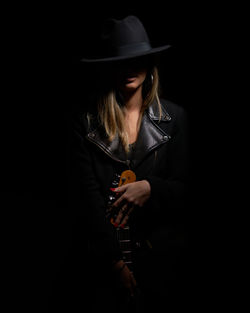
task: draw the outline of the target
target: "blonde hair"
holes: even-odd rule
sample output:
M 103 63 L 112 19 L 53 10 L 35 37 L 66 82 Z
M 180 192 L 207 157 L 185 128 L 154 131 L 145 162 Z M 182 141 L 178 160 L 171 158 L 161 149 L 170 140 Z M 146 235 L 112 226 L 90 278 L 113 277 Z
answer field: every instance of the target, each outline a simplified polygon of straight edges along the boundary
M 125 111 L 123 106 L 119 104 L 117 98 L 117 94 L 115 90 L 110 90 L 110 91 L 101 96 L 98 102 L 98 114 L 100 122 L 103 126 L 105 130 L 108 137 L 109 141 L 112 141 L 117 134 L 123 146 L 125 151 L 128 152 L 129 148 L 129 141 L 128 134 L 125 127 Z M 152 71 L 148 71 L 147 76 L 144 82 L 142 91 L 143 95 L 143 103 L 138 123 L 138 129 L 139 129 L 144 111 L 151 105 L 154 99 L 157 100 L 160 119 L 162 114 L 160 101 L 159 100 L 159 77 L 157 68 L 153 67 Z

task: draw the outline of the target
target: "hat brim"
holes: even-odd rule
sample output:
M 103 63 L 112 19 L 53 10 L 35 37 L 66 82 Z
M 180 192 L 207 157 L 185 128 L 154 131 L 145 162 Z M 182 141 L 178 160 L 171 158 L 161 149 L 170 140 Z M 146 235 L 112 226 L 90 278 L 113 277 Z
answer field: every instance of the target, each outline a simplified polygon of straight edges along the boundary
M 143 52 L 131 54 L 127 55 L 110 57 L 102 58 L 95 58 L 91 59 L 87 58 L 83 58 L 79 61 L 86 63 L 97 63 L 110 62 L 126 60 L 139 57 L 142 56 L 144 56 L 156 54 L 164 51 L 170 48 L 172 46 L 170 45 L 165 45 L 160 47 L 159 47 L 148 50 Z

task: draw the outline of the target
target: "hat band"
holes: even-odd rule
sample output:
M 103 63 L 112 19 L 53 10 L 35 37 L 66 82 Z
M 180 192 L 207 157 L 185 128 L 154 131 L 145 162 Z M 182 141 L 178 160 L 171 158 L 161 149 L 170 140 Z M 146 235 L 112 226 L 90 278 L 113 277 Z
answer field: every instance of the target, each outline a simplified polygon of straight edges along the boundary
M 147 42 L 138 42 L 140 43 L 136 43 L 127 45 L 112 47 L 112 54 L 118 56 L 136 55 L 139 53 L 147 52 L 148 51 L 152 49 L 151 45 Z

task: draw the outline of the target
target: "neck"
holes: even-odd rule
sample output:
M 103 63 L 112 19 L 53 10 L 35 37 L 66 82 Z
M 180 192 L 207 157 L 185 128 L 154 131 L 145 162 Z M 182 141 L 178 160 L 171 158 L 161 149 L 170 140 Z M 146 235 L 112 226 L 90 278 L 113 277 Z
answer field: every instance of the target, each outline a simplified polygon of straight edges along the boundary
M 141 85 L 138 89 L 132 92 L 127 92 L 123 94 L 125 105 L 127 112 L 129 112 L 140 111 L 143 103 L 142 91 L 142 87 Z

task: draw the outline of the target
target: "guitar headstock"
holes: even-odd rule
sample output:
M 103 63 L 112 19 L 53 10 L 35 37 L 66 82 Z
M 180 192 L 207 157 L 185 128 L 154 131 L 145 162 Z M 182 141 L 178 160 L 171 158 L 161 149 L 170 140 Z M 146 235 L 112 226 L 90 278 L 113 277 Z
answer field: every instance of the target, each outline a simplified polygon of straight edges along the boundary
M 130 170 L 125 170 L 127 171 L 123 171 L 121 174 L 119 182 L 119 187 L 126 184 L 131 183 L 136 181 L 136 176 L 134 172 Z

